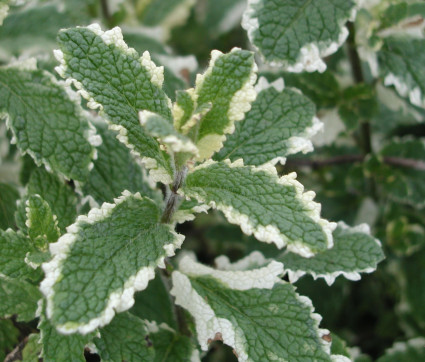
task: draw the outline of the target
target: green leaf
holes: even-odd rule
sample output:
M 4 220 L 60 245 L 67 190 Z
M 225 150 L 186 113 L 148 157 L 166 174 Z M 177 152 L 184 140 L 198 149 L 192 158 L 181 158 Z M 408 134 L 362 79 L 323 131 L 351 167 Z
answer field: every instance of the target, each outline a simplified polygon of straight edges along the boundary
M 324 278 L 330 286 L 340 274 L 350 280 L 359 280 L 361 277 L 359 273 L 370 273 L 376 270 L 378 263 L 384 259 L 384 255 L 379 241 L 375 239 L 370 235 L 370 231 L 368 225 L 364 224 L 351 228 L 343 223 L 339 223 L 337 228 L 333 233 L 334 244 L 333 248 L 320 253 L 309 259 L 302 258 L 298 255 L 288 252 L 284 254 L 276 259 L 284 264 L 284 269 L 288 276 L 291 283 L 295 282 L 301 277 L 306 274 L 312 275 L 314 279 L 320 278 Z
M 200 361 L 199 352 L 192 343 L 190 338 L 179 333 L 164 324 L 158 326 L 152 323 L 149 327 L 149 339 L 152 343 L 155 351 L 155 357 L 154 362 L 179 362 L 194 361 L 192 362 Z
M 109 325 L 99 330 L 100 338 L 95 338 L 93 342 L 97 348 L 97 352 L 103 361 L 107 362 L 124 361 L 130 362 L 145 361 L 154 361 L 154 348 L 148 344 L 147 338 L 147 332 L 143 321 L 130 313 L 121 313 L 116 315 Z
M 378 35 L 383 36 L 387 36 L 391 34 L 406 34 L 418 37 L 423 37 L 423 21 L 425 17 L 425 4 L 421 2 L 415 2 L 411 0 L 406 1 L 401 1 L 398 3 L 390 4 L 380 15 L 380 23 Z
M 411 103 L 419 107 L 425 108 L 425 71 L 423 67 L 425 60 L 425 39 L 419 39 L 404 37 L 399 37 L 391 36 L 383 39 L 383 44 L 382 48 L 378 53 L 378 57 L 381 74 L 384 79 L 384 85 L 389 86 L 394 85 L 398 93 L 403 97 L 408 97 Z
M 280 161 L 284 163 L 288 155 L 300 152 L 306 153 L 312 151 L 313 147 L 310 138 L 322 128 L 323 124 L 315 117 L 316 109 L 313 103 L 307 98 L 295 90 L 283 89 L 283 79 L 269 84 L 265 78 L 260 78 L 259 85 L 263 89 L 258 93 L 257 98 L 253 104 L 251 109 L 246 115 L 245 119 L 235 124 L 235 132 L 227 137 L 223 147 L 213 159 L 220 160 L 229 159 L 233 161 L 242 158 L 245 164 L 259 166 L 268 162 L 275 164 Z
M 40 343 L 40 336 L 37 332 L 37 334 L 34 333 L 29 335 L 28 340 L 23 350 L 22 351 L 22 362 L 39 362 L 42 348 L 42 346 Z
M 424 165 L 425 159 L 425 139 L 415 139 L 405 138 L 403 139 L 395 139 L 384 147 L 380 152 L 380 156 L 384 159 L 384 163 L 379 167 L 373 167 L 372 172 L 376 175 L 380 185 L 390 199 L 420 208 L 425 207 L 425 185 L 423 181 L 425 176 L 425 172 L 423 168 L 416 169 L 407 165 L 408 166 L 397 165 L 398 161 L 405 159 L 418 165 Z
M 157 113 L 171 122 L 170 100 L 161 88 L 164 79 L 162 67 L 156 67 L 152 61 L 148 52 L 144 52 L 141 58 L 134 49 L 128 47 L 123 40 L 121 30 L 117 27 L 104 33 L 98 24 L 93 24 L 88 27 L 77 28 L 62 30 L 57 37 L 61 50 L 56 50 L 55 55 L 62 64 L 56 68 L 61 76 L 74 83 L 84 98 L 88 100 L 88 106 L 93 109 L 100 108 L 101 113 L 105 115 L 111 124 L 111 128 L 120 132 L 118 139 L 125 144 L 145 163 L 147 168 L 152 169 L 151 174 L 155 180 L 171 184 L 173 172 L 168 155 L 160 150 L 158 142 L 144 132 L 138 121 L 138 110 L 147 110 Z
M 166 146 L 174 153 L 185 153 L 193 156 L 197 156 L 199 152 L 197 148 L 189 138 L 176 131 L 173 125 L 158 114 L 147 111 L 142 111 L 139 113 L 140 123 L 148 134 L 158 139 L 160 143 Z
M 47 202 L 42 199 L 39 195 L 31 195 L 26 202 L 27 220 L 28 234 L 34 244 L 41 250 L 46 250 L 48 243 L 56 242 L 60 235 L 60 230 L 58 229 L 56 216 L 52 214 L 50 207 Z
M 99 205 L 105 202 L 111 202 L 125 190 L 132 192 L 138 192 L 153 199 L 159 198 L 151 188 L 146 180 L 147 176 L 143 174 L 143 170 L 137 163 L 127 147 L 126 147 L 116 139 L 116 133 L 99 124 L 97 127 L 97 131 L 102 138 L 102 143 L 98 148 L 98 158 L 93 162 L 94 166 L 90 172 L 88 179 L 81 188 L 84 195 L 90 195 Z
M 78 104 L 70 99 L 64 87 L 55 80 L 52 75 L 44 71 L 29 69 L 23 69 L 22 65 L 15 68 L 0 68 L 0 112 L 4 112 L 7 116 L 8 127 L 12 130 L 18 147 L 22 152 L 30 154 L 38 165 L 42 164 L 69 179 L 82 180 L 86 177 L 95 151 L 91 143 L 96 144 L 92 129 Z
M 22 280 L 10 278 L 0 273 L 0 318 L 7 318 L 17 313 L 19 321 L 29 321 L 35 318 L 38 300 L 41 299 L 41 294 L 36 286 L 34 286 L 29 283 Z
M 84 351 L 85 346 L 92 339 L 93 335 L 82 335 L 77 333 L 70 335 L 65 335 L 58 332 L 51 323 L 47 320 L 43 314 L 40 319 L 38 327 L 40 331 L 40 340 L 42 344 L 42 353 L 43 361 L 48 362 L 62 361 L 85 362 Z
M 130 311 L 131 313 L 144 320 L 155 321 L 159 324 L 165 323 L 173 328 L 177 328 L 176 318 L 174 314 L 172 302 L 171 298 L 165 285 L 166 281 L 162 279 L 159 271 L 157 270 L 154 279 L 150 281 L 146 289 L 140 292 L 135 294 L 135 301 L 134 305 Z
M 279 249 L 287 245 L 288 250 L 309 258 L 316 253 L 328 249 L 333 245 L 332 238 L 332 231 L 337 225 L 320 218 L 320 205 L 312 201 L 315 195 L 313 191 L 303 192 L 304 188 L 295 178 L 295 173 L 279 178 L 275 168 L 270 165 L 260 168 L 245 166 L 239 161 L 232 164 L 228 161 L 220 162 L 208 161 L 193 169 L 188 175 L 181 192 L 186 196 L 192 197 L 223 212 L 230 223 L 240 225 L 245 234 L 253 234 L 258 240 L 270 243 L 274 242 Z
M 209 206 L 192 199 L 188 200 L 182 200 L 182 201 L 178 208 L 174 213 L 172 217 L 172 222 L 179 224 L 183 223 L 187 221 L 191 221 L 195 219 L 195 214 L 198 213 L 203 213 L 201 212 L 207 213 Z
M 272 261 L 267 267 L 246 271 L 218 271 L 198 263 L 185 256 L 179 264 L 179 270 L 172 273 L 173 288 L 171 292 L 176 298 L 176 303 L 189 311 L 195 320 L 198 340 L 202 350 L 206 351 L 210 342 L 220 340 L 233 348 L 240 361 L 268 361 L 281 360 L 294 361 L 299 360 L 330 361 L 330 344 L 321 338 L 329 331 L 319 329 L 320 315 L 314 314 L 310 299 L 295 294 L 295 289 L 291 284 L 281 281 L 278 277 L 282 272 L 282 264 Z
M 16 208 L 16 203 L 19 198 L 19 193 L 16 188 L 11 185 L 3 183 L 0 183 L 0 229 L 6 229 L 9 227 L 14 228 L 14 215 Z
M 7 231 L 0 230 L 0 248 L 1 252 L 0 257 L 0 274 L 2 274 L 12 278 L 23 278 L 23 279 L 33 276 L 34 270 L 25 262 L 26 254 L 31 251 L 36 251 L 29 239 L 23 235 L 20 231 L 16 232 L 10 229 L 6 230 Z
M 7 319 L 1 319 L 0 322 L 0 360 L 4 360 L 6 356 L 6 351 L 11 351 L 18 342 L 18 338 L 20 333 L 18 329 L 14 325 L 12 321 Z
M 250 110 L 251 104 L 256 99 L 256 93 L 253 87 L 256 80 L 256 73 L 257 67 L 254 61 L 254 56 L 252 52 L 234 48 L 231 52 L 224 54 L 217 50 L 211 51 L 211 58 L 208 69 L 203 75 L 198 75 L 196 81 L 196 88 L 193 97 L 196 101 L 195 109 L 211 104 L 212 108 L 204 115 L 191 133 L 196 132 L 193 136 L 200 153 L 199 160 L 203 160 L 209 158 L 217 151 L 221 148 L 223 143 L 226 138 L 225 134 L 233 133 L 234 129 L 234 123 L 243 119 L 246 112 Z
M 47 316 L 53 325 L 62 333 L 72 333 L 77 331 L 84 334 L 92 331 L 96 328 L 108 324 L 116 312 L 128 310 L 134 303 L 133 294 L 137 291 L 145 289 L 150 279 L 154 277 L 155 266 L 165 267 L 164 258 L 174 255 L 175 249 L 181 247 L 183 236 L 175 233 L 169 225 L 160 224 L 161 209 L 150 199 L 124 192 L 113 204 L 104 203 L 100 209 L 92 209 L 87 216 L 79 216 L 76 223 L 67 228 L 68 232 L 55 243 L 49 245 L 53 260 L 42 265 L 46 276 L 40 288 L 47 299 Z
M 7 17 L 9 9 L 9 0 L 0 0 L 0 26 L 2 25 L 5 18 Z
M 407 362 L 420 361 L 424 360 L 425 356 L 425 351 L 424 347 L 425 343 L 425 338 L 421 337 L 411 339 L 406 342 L 396 342 L 391 348 L 386 351 L 385 355 L 376 360 L 378 362 Z
M 300 72 L 304 70 L 311 72 L 318 70 L 322 72 L 326 69 L 326 65 L 321 58 L 334 53 L 344 42 L 348 35 L 348 31 L 344 26 L 347 21 L 355 16 L 355 2 L 351 0 L 287 0 L 283 1 L 265 0 L 248 0 L 248 7 L 243 16 L 242 26 L 247 30 L 250 41 L 259 51 L 268 63 L 281 66 L 291 72 Z
M 75 219 L 77 215 L 76 207 L 77 203 L 77 199 L 76 195 L 70 187 L 64 181 L 59 179 L 56 175 L 52 174 L 41 168 L 34 171 L 31 175 L 27 186 L 27 190 L 25 199 L 32 195 L 38 195 L 47 202 L 53 213 L 57 217 L 58 225 L 62 232 L 65 231 L 66 226 L 70 225 Z M 18 212 L 17 219 L 18 226 L 22 229 L 26 230 L 25 220 L 26 222 L 25 202 L 21 202 Z
M 203 24 L 207 27 L 212 37 L 216 38 L 220 35 L 227 32 L 240 25 L 243 12 L 246 7 L 246 2 L 243 0 L 206 0 L 206 7 L 204 14 Z

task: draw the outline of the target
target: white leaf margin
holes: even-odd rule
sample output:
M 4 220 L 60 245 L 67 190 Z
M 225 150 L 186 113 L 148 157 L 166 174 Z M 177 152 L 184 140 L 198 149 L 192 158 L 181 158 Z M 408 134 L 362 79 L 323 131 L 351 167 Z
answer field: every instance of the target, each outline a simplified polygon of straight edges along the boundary
M 304 186 L 296 180 L 297 174 L 294 172 L 279 178 L 276 168 L 270 163 L 264 165 L 259 167 L 253 166 L 245 166 L 243 160 L 239 159 L 233 162 L 228 160 L 221 161 L 231 168 L 238 168 L 249 167 L 252 172 L 264 172 L 270 175 L 278 185 L 292 186 L 296 192 L 296 198 L 305 206 L 304 211 L 312 220 L 320 225 L 327 238 L 328 243 L 327 248 L 333 247 L 333 240 L 332 233 L 338 225 L 334 222 L 330 222 L 320 217 L 321 205 L 313 201 L 316 195 L 313 191 L 304 192 Z M 308 258 L 315 255 L 308 246 L 301 242 L 288 243 L 288 238 L 283 234 L 279 230 L 276 226 L 272 225 L 253 225 L 248 215 L 242 214 L 232 206 L 212 201 L 207 205 L 211 208 L 221 210 L 229 222 L 240 226 L 242 231 L 247 235 L 253 235 L 258 240 L 267 243 L 274 243 L 280 249 L 287 245 L 288 250 L 300 255 Z M 206 203 L 202 196 L 194 192 L 190 192 L 185 195 L 182 189 L 178 189 L 178 193 L 183 196 L 196 198 L 199 202 Z M 191 172 L 208 167 L 219 162 L 213 160 L 209 160 L 192 169 Z
M 288 269 L 284 267 L 283 276 L 287 274 L 290 283 L 294 283 L 298 281 L 304 275 L 308 274 L 312 276 L 315 281 L 319 278 L 323 278 L 330 287 L 334 283 L 336 278 L 341 275 L 347 279 L 351 281 L 357 281 L 361 279 L 360 273 L 371 273 L 375 271 L 377 267 L 371 267 L 347 272 L 342 270 L 331 273 L 327 273 L 323 274 L 310 271 L 306 271 L 298 269 L 294 270 Z M 344 230 L 346 234 L 358 233 L 362 233 L 371 236 L 370 228 L 368 224 L 363 223 L 358 225 L 352 228 L 343 222 L 341 220 L 337 225 Z M 382 244 L 378 239 L 374 238 L 374 240 L 381 248 Z
M 349 34 L 348 30 L 345 24 L 348 20 L 354 21 L 360 4 L 356 3 L 362 0 L 354 0 L 355 3 L 350 14 L 347 18 L 343 18 L 338 20 L 340 31 L 337 42 L 329 41 L 313 42 L 305 45 L 300 49 L 296 64 L 291 64 L 286 61 L 274 61 L 270 62 L 266 61 L 261 51 L 254 43 L 254 34 L 259 28 L 259 24 L 255 8 L 258 4 L 265 0 L 248 0 L 248 4 L 242 18 L 242 26 L 247 32 L 249 40 L 254 48 L 261 54 L 262 59 L 272 67 L 282 67 L 289 72 L 299 73 L 304 71 L 311 72 L 318 71 L 322 73 L 327 69 L 326 63 L 321 59 L 336 52 L 346 40 Z
M 144 200 L 140 193 L 133 194 L 126 190 L 120 197 L 114 200 L 114 204 L 104 202 L 100 209 L 95 208 L 90 211 L 87 216 L 80 214 L 75 223 L 67 227 L 67 233 L 60 237 L 58 241 L 49 245 L 50 252 L 53 258 L 48 262 L 42 264 L 42 268 L 45 273 L 45 278 L 40 285 L 40 289 L 46 299 L 46 312 L 47 318 L 51 318 L 53 314 L 53 309 L 54 285 L 60 280 L 61 276 L 62 266 L 68 255 L 72 246 L 76 241 L 81 224 L 93 224 L 106 219 L 112 214 L 114 208 L 128 199 L 133 197 Z M 113 292 L 109 296 L 107 305 L 101 314 L 97 317 L 84 324 L 78 324 L 74 323 L 59 325 L 55 326 L 58 331 L 64 334 L 69 334 L 77 332 L 84 334 L 91 332 L 97 328 L 106 325 L 113 319 L 116 311 L 118 313 L 130 309 L 134 303 L 134 293 L 145 289 L 151 279 L 155 278 L 155 267 L 149 266 L 141 269 L 124 283 L 123 287 Z M 155 263 L 159 268 L 165 268 L 164 259 L 175 255 L 175 250 L 181 247 L 185 236 L 175 233 L 170 226 L 170 231 L 175 237 L 174 243 L 169 244 L 164 246 L 164 256 L 160 257 Z
M 162 168 L 155 159 L 143 156 L 136 150 L 134 145 L 129 142 L 127 129 L 121 125 L 115 124 L 110 121 L 108 117 L 104 117 L 108 124 L 109 129 L 113 130 L 118 132 L 117 139 L 129 148 L 131 152 L 140 163 L 150 170 L 150 177 L 156 182 L 160 182 L 166 184 L 172 183 L 173 179 L 166 169 Z M 60 65 L 54 68 L 56 71 L 65 81 L 69 85 L 73 84 L 77 88 L 77 93 L 87 100 L 87 107 L 94 110 L 100 109 L 98 113 L 103 114 L 103 106 L 94 100 L 84 88 L 81 82 L 73 78 L 66 75 L 67 66 L 63 52 L 59 49 L 55 49 L 53 52 L 56 59 L 59 61 Z M 99 24 L 94 23 L 86 27 L 76 27 L 79 28 L 84 28 L 88 29 L 101 38 L 106 45 L 113 44 L 125 54 L 134 56 L 138 52 L 133 48 L 131 48 L 125 43 L 121 29 L 117 27 L 107 31 L 102 31 Z M 149 51 L 145 51 L 139 59 L 140 64 L 147 69 L 151 77 L 151 82 L 161 89 L 164 81 L 164 66 L 157 67 L 151 59 Z M 168 105 L 171 111 L 172 105 L 171 99 L 167 97 Z
M 283 265 L 275 261 L 270 262 L 268 266 L 262 268 L 249 271 L 221 271 L 213 269 L 196 262 L 189 256 L 184 256 L 179 263 L 179 271 L 173 271 L 172 278 L 173 287 L 170 292 L 176 299 L 176 303 L 189 311 L 195 320 L 198 341 L 203 351 L 208 351 L 208 344 L 219 336 L 223 343 L 232 347 L 236 352 L 239 361 L 248 361 L 250 360 L 245 347 L 246 339 L 242 330 L 227 319 L 223 318 L 218 318 L 213 310 L 208 304 L 192 287 L 189 279 L 187 275 L 198 276 L 203 276 L 208 275 L 220 281 L 233 290 L 246 290 L 254 288 L 263 289 L 272 289 L 276 283 L 283 283 L 278 277 L 282 272 Z M 297 295 L 297 299 L 310 309 L 311 316 L 314 320 L 323 347 L 326 352 L 330 354 L 330 343 L 320 337 L 329 334 L 328 330 L 318 328 L 322 318 L 319 314 L 315 313 L 311 300 L 304 296 Z

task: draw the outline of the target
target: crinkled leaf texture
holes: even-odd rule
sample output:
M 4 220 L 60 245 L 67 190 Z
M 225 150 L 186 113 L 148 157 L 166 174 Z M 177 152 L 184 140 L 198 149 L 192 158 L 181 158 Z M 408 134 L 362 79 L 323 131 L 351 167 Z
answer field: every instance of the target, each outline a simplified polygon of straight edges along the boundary
M 339 223 L 337 228 L 333 233 L 334 247 L 316 255 L 312 258 L 308 259 L 303 258 L 298 255 L 288 252 L 277 258 L 277 260 L 283 263 L 285 272 L 288 276 L 291 283 L 295 282 L 302 276 L 306 274 L 312 275 L 315 279 L 323 277 L 330 286 L 340 274 L 350 280 L 358 280 L 361 278 L 359 273 L 370 273 L 376 270 L 377 264 L 384 259 L 384 256 L 380 242 L 371 236 L 368 225 L 364 224 L 351 228 L 343 223 Z
M 259 166 L 268 162 L 275 164 L 279 161 L 284 163 L 288 155 L 300 152 L 306 153 L 313 150 L 313 146 L 310 140 L 324 125 L 315 117 L 316 108 L 312 102 L 296 90 L 290 89 L 284 89 L 283 79 L 279 79 L 270 84 L 265 78 L 261 77 L 256 88 L 259 93 L 250 111 L 246 114 L 245 119 L 235 124 L 235 132 L 227 137 L 223 147 L 213 159 L 220 160 L 229 159 L 233 161 L 242 158 L 245 164 Z
M 387 38 L 383 39 L 383 46 L 378 55 L 379 62 L 381 73 L 384 78 L 384 84 L 387 86 L 394 86 L 399 94 L 404 97 L 408 97 L 411 103 L 420 107 L 425 108 L 425 71 L 423 65 L 425 61 L 425 39 L 418 39 L 407 37 L 400 37 L 392 36 Z
M 53 76 L 44 71 L 36 70 L 35 63 L 21 64 L 12 67 L 0 68 L 0 111 L 7 115 L 7 123 L 14 136 L 14 140 L 21 151 L 30 154 L 38 165 L 43 164 L 48 168 L 70 179 L 83 180 L 88 173 L 91 161 L 95 156 L 93 145 L 97 144 L 98 139 L 79 105 L 76 101 L 72 100 L 63 86 L 57 82 Z
M 317 70 L 323 72 L 327 68 L 322 58 L 336 52 L 348 36 L 348 31 L 344 26 L 347 20 L 355 17 L 355 0 L 249 0 L 247 9 L 244 14 L 242 25 L 247 31 L 251 42 L 263 56 L 265 60 L 273 65 L 285 67 L 288 71 L 295 72 L 307 71 L 312 72 Z
M 119 131 L 118 139 L 131 149 L 133 153 L 140 157 L 156 180 L 166 183 L 172 183 L 173 171 L 168 154 L 161 150 L 157 141 L 145 133 L 138 120 L 138 111 L 147 110 L 157 113 L 171 123 L 171 101 L 161 88 L 164 80 L 163 67 L 158 67 L 152 62 L 148 52 L 144 52 L 141 58 L 133 48 L 128 47 L 124 41 L 120 28 L 116 27 L 104 33 L 97 23 L 86 27 L 73 28 L 60 31 L 58 38 L 60 49 L 55 51 L 55 55 L 62 64 L 56 69 L 61 76 L 74 84 L 84 98 L 88 100 L 88 106 L 94 109 L 99 108 L 109 121 L 112 129 Z
M 209 66 L 205 73 L 197 75 L 195 91 L 189 90 L 194 104 L 195 111 L 209 106 L 204 116 L 198 121 L 195 114 L 181 127 L 188 130 L 190 136 L 194 139 L 199 150 L 199 160 L 209 159 L 217 151 L 221 149 L 226 138 L 225 134 L 234 133 L 234 123 L 243 119 L 246 112 L 250 110 L 251 104 L 256 98 L 254 87 L 257 67 L 254 60 L 254 53 L 234 47 L 231 52 L 224 54 L 217 50 L 212 51 Z M 177 114 L 184 114 L 183 110 L 179 110 Z
M 160 223 L 161 209 L 150 199 L 142 197 L 138 194 L 125 193 L 112 204 L 104 203 L 100 209 L 92 209 L 87 216 L 78 216 L 76 223 L 67 228 L 68 233 L 62 236 L 57 243 L 50 244 L 50 249 L 53 259 L 42 266 L 46 276 L 41 285 L 41 289 L 47 300 L 46 314 L 52 324 L 62 333 L 72 333 L 77 331 L 84 334 L 109 323 L 116 312 L 126 311 L 134 304 L 133 296 L 136 291 L 145 289 L 150 279 L 154 278 L 154 271 L 156 266 L 165 267 L 163 258 L 174 255 L 175 249 L 180 247 L 183 241 L 183 236 L 175 233 L 170 226 Z
M 179 270 L 172 273 L 173 287 L 171 292 L 176 298 L 176 303 L 189 311 L 195 320 L 198 340 L 203 350 L 207 350 L 210 342 L 220 340 L 233 348 L 240 361 L 308 360 L 330 361 L 330 345 L 321 337 L 329 332 L 319 328 L 320 316 L 313 313 L 311 301 L 307 298 L 298 295 L 292 285 L 281 281 L 278 277 L 283 272 L 283 264 L 273 261 L 263 268 L 246 271 L 219 271 L 198 263 L 186 256 L 179 262 Z
M 315 194 L 310 191 L 304 193 L 304 188 L 295 178 L 297 174 L 293 173 L 279 178 L 275 168 L 269 164 L 264 167 L 244 166 L 241 159 L 232 163 L 227 160 L 220 162 L 209 161 L 196 167 L 188 175 L 181 193 L 222 211 L 230 222 L 241 226 L 243 232 L 249 235 L 253 234 L 258 240 L 270 243 L 275 243 L 278 248 L 287 246 L 288 250 L 306 257 L 311 257 L 316 253 L 332 247 L 332 231 L 337 225 L 320 218 L 320 205 L 313 201 Z

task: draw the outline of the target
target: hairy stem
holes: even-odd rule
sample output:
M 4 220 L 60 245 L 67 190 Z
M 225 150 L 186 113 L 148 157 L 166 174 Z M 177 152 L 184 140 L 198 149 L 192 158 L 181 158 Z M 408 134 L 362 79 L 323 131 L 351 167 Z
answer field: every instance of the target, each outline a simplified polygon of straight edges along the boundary
M 177 192 L 183 183 L 188 171 L 186 166 L 183 166 L 180 171 L 176 172 L 175 178 L 173 183 L 169 190 L 166 200 L 166 204 L 161 220 L 162 223 L 169 223 L 177 207 L 181 200 L 181 196 Z

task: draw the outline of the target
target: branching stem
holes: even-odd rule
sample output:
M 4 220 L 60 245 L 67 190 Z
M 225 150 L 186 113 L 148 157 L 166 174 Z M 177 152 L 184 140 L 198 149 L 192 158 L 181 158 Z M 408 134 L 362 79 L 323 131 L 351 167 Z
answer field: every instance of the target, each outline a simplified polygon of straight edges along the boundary
M 188 171 L 186 166 L 183 166 L 180 170 L 176 172 L 175 178 L 173 183 L 169 189 L 168 194 L 166 200 L 166 204 L 161 220 L 162 223 L 169 223 L 176 208 L 181 200 L 181 196 L 177 192 L 183 183 Z

